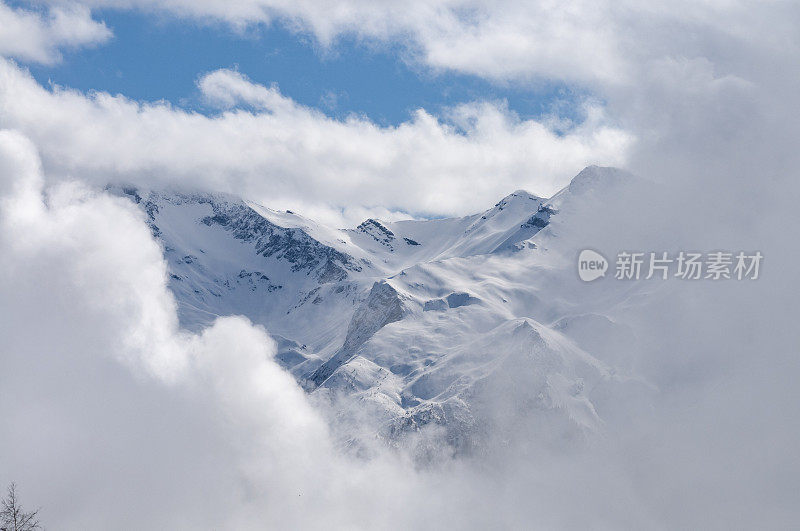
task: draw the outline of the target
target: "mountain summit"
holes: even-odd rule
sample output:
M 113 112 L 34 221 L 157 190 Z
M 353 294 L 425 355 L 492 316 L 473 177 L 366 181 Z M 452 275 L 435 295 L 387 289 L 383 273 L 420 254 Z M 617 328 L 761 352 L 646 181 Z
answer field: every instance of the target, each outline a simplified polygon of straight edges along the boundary
M 458 451 L 472 451 L 489 425 L 500 421 L 482 416 L 483 405 L 499 399 L 526 409 L 525 415 L 542 415 L 554 437 L 594 432 L 603 424 L 595 406 L 595 396 L 608 396 L 620 382 L 620 369 L 579 343 L 581 326 L 588 318 L 566 291 L 556 289 L 575 276 L 555 266 L 552 250 L 560 245 L 549 229 L 552 223 L 568 223 L 559 208 L 569 197 L 624 183 L 628 174 L 611 168 L 588 167 L 550 200 L 517 190 L 484 212 L 458 218 L 385 222 L 371 218 L 351 229 L 333 229 L 291 212 L 279 212 L 230 195 L 171 193 L 112 186 L 113 191 L 136 202 L 145 211 L 153 234 L 161 240 L 169 269 L 169 285 L 176 297 L 183 326 L 197 330 L 218 316 L 238 314 L 266 327 L 278 342 L 277 360 L 313 394 L 331 404 L 353 399 L 372 411 L 377 424 L 368 426 L 343 419 L 337 429 L 353 447 L 376 435 L 391 441 L 432 424 L 441 427 L 448 443 Z M 513 387 L 499 386 L 501 381 L 516 382 Z M 610 319 L 598 315 L 598 319 L 614 327 Z

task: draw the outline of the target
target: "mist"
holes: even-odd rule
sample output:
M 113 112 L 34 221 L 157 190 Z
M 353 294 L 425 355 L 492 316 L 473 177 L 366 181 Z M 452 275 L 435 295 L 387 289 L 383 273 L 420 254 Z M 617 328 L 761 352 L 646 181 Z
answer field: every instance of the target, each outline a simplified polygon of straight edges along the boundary
M 40 519 L 53 529 L 140 528 L 198 529 L 311 528 L 647 528 L 791 528 L 798 518 L 800 418 L 797 307 L 792 278 L 800 253 L 793 239 L 798 197 L 800 77 L 793 67 L 799 56 L 796 30 L 775 25 L 785 45 L 708 30 L 708 40 L 684 41 L 686 28 L 676 22 L 674 47 L 657 60 L 622 52 L 626 83 L 606 81 L 581 61 L 574 74 L 603 95 L 603 107 L 563 137 L 545 124 L 520 122 L 494 106 L 461 109 L 484 124 L 461 137 L 425 113 L 396 129 L 378 130 L 368 121 L 333 122 L 231 72 L 209 73 L 205 92 L 223 99 L 247 90 L 249 105 L 271 97 L 260 111 L 236 111 L 208 118 L 167 107 L 41 87 L 11 60 L 0 59 L 0 349 L 0 486 L 15 481 L 25 504 L 41 508 Z M 108 181 L 246 191 L 344 224 L 370 212 L 406 218 L 416 205 L 427 214 L 466 214 L 516 188 L 539 188 L 551 195 L 585 164 L 621 165 L 634 181 L 568 207 L 569 221 L 551 227 L 559 242 L 547 256 L 541 284 L 557 286 L 561 305 L 606 308 L 623 333 L 589 327 L 571 339 L 609 365 L 625 366 L 638 378 L 597 397 L 599 427 L 595 432 L 566 433 L 560 422 L 529 411 L 523 361 L 510 361 L 480 403 L 482 417 L 493 421 L 471 452 L 455 452 L 439 429 L 427 429 L 392 444 L 373 439 L 361 455 L 342 448 L 340 432 L 358 428 L 369 434 L 380 424 L 363 405 L 338 398 L 330 405 L 305 391 L 275 360 L 276 347 L 267 330 L 240 316 L 221 317 L 197 334 L 181 328 L 162 249 L 134 204 L 102 191 Z M 574 271 L 574 257 L 587 247 L 612 257 L 621 251 L 760 251 L 765 258 L 756 281 L 663 281 L 581 283 Z M 299 135 L 320 129 L 349 137 L 354 153 L 337 154 L 335 169 L 320 178 L 316 173 L 340 144 L 333 143 L 304 167 L 286 170 L 310 153 L 305 146 L 281 159 L 233 160 L 252 145 L 229 130 L 241 124 L 268 137 L 283 126 Z M 131 145 L 102 146 L 95 128 L 83 128 L 87 112 L 108 132 L 122 115 Z M 427 138 L 441 149 L 424 150 L 411 187 L 397 185 L 404 163 Z M 149 133 L 165 123 L 182 139 L 148 151 Z M 209 170 L 191 159 L 221 137 L 228 148 L 208 154 Z M 518 80 L 527 65 L 483 74 Z M 644 47 L 647 56 L 672 41 L 659 34 Z M 429 53 L 428 60 L 466 68 L 460 60 Z M 530 67 L 557 76 L 561 71 L 547 62 Z M 271 195 L 272 185 L 288 175 L 297 177 Z M 424 45 L 435 52 L 438 41 L 425 32 Z M 311 199 L 297 191 L 320 183 Z M 54 109 L 60 113 L 57 127 L 45 116 Z M 365 200 L 359 193 L 359 183 L 371 183 Z M 442 194 L 454 187 L 460 191 L 442 203 Z M 504 138 L 521 142 L 508 150 Z M 529 143 L 533 153 L 518 154 Z

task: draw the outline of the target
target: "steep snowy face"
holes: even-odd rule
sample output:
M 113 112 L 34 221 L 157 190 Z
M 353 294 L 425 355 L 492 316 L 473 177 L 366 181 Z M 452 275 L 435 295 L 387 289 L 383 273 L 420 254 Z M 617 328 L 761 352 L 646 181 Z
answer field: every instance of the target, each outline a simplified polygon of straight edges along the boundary
M 597 405 L 621 388 L 647 394 L 647 386 L 639 385 L 626 360 L 615 357 L 612 346 L 603 345 L 594 352 L 584 333 L 596 326 L 604 327 L 606 337 L 624 337 L 629 332 L 614 321 L 614 299 L 576 287 L 574 271 L 565 267 L 553 223 L 569 224 L 569 210 L 624 185 L 630 176 L 613 169 L 589 167 L 550 200 L 519 191 L 512 193 L 484 212 L 460 218 L 386 222 L 369 218 L 354 229 L 331 229 L 292 212 L 272 210 L 228 195 L 171 193 L 113 188 L 136 202 L 146 214 L 154 235 L 162 241 L 170 273 L 170 287 L 175 294 L 184 327 L 201 328 L 219 315 L 241 314 L 266 327 L 278 341 L 277 359 L 311 393 L 330 406 L 350 404 L 336 416 L 341 436 L 354 448 L 378 435 L 391 442 L 429 426 L 438 426 L 451 447 L 464 453 L 474 450 L 488 434 L 508 428 L 521 413 L 541 423 L 543 437 L 580 439 L 603 428 L 603 414 Z M 352 416 L 354 402 L 370 414 Z
M 493 207 L 485 212 L 460 218 L 402 221 L 386 223 L 371 219 L 364 222 L 355 229 L 347 231 L 354 244 L 363 249 L 389 272 L 396 272 L 419 263 L 445 259 L 453 257 L 464 257 L 495 252 L 513 245 L 509 240 L 524 226 L 543 204 L 544 199 L 532 195 L 524 191 L 517 191 L 504 198 Z M 536 230 L 529 230 L 525 239 L 535 234 Z
M 310 382 L 315 386 L 321 385 L 338 369 L 352 358 L 357 349 L 387 324 L 401 320 L 404 312 L 403 304 L 397 291 L 386 280 L 374 284 L 367 297 L 354 312 L 347 329 L 347 335 L 343 344 L 339 351 L 335 354 L 310 376 Z
M 273 212 L 230 195 L 136 190 L 124 187 L 110 187 L 111 191 L 129 198 L 138 204 L 145 213 L 153 234 L 162 242 L 170 274 L 169 287 L 175 293 L 182 325 L 191 329 L 203 328 L 219 315 L 245 315 L 253 321 L 268 326 L 270 331 L 306 347 L 296 351 L 305 357 L 293 367 L 305 362 L 320 363 L 315 352 L 335 351 L 346 335 L 346 323 L 342 323 L 356 307 L 379 272 L 366 260 L 343 250 L 348 245 L 333 238 L 322 238 L 327 233 L 337 233 L 294 215 Z
M 643 182 L 629 173 L 615 168 L 589 166 L 583 170 L 572 179 L 569 185 L 562 189 L 546 202 L 546 206 L 556 212 L 564 210 L 568 211 L 582 208 L 601 207 L 604 201 L 611 195 L 622 193 L 634 186 L 641 186 Z
M 217 225 L 230 232 L 234 238 L 252 244 L 256 253 L 264 257 L 273 257 L 288 263 L 292 272 L 304 271 L 313 276 L 321 283 L 342 281 L 348 277 L 348 271 L 361 272 L 362 268 L 353 257 L 321 243 L 299 228 L 286 228 L 275 225 L 257 213 L 244 203 L 219 202 L 209 201 L 213 214 L 202 219 L 203 223 L 209 226 Z

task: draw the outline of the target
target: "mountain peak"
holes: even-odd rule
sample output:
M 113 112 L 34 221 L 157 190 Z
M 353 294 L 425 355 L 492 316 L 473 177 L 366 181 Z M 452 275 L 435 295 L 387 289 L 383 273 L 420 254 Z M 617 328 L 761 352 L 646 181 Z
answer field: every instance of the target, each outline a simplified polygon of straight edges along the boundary
M 585 168 L 574 177 L 568 186 L 569 191 L 573 193 L 580 193 L 601 187 L 613 186 L 627 180 L 630 176 L 629 172 L 613 167 L 607 167 L 594 165 L 590 165 Z
M 518 189 L 503 198 L 500 202 L 510 202 L 516 200 L 539 200 L 543 198 L 532 194 L 527 191 L 522 189 Z
M 503 210 L 518 211 L 534 211 L 543 199 L 524 190 L 518 190 L 501 199 L 490 209 L 484 213 L 483 219 L 491 218 Z

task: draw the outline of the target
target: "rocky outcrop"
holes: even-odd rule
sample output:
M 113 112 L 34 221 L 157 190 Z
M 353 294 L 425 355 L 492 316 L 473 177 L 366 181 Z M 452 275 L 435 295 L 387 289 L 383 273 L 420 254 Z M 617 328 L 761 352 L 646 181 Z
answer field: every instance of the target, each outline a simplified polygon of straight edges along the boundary
M 313 373 L 310 379 L 314 387 L 319 386 L 335 372 L 342 365 L 352 358 L 358 348 L 362 345 L 379 330 L 387 324 L 401 320 L 404 313 L 401 298 L 397 291 L 386 281 L 381 281 L 374 284 L 367 297 L 356 310 L 348 327 L 347 335 L 343 345 L 334 355 Z
M 393 232 L 374 219 L 368 219 L 359 225 L 356 230 L 364 233 L 372 237 L 377 242 L 387 247 L 391 248 L 395 238 L 395 236 Z M 415 241 L 406 239 L 405 240 L 411 245 L 419 245 Z
M 218 225 L 231 232 L 234 238 L 253 243 L 258 254 L 267 257 L 273 257 L 290 262 L 292 271 L 305 271 L 309 274 L 315 274 L 321 283 L 342 281 L 347 277 L 347 271 L 361 271 L 361 267 L 348 255 L 323 244 L 312 238 L 301 229 L 280 227 L 270 222 L 243 203 L 220 203 L 209 201 L 214 213 L 201 221 L 207 225 Z

